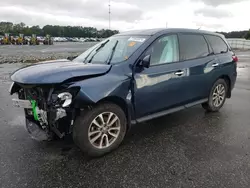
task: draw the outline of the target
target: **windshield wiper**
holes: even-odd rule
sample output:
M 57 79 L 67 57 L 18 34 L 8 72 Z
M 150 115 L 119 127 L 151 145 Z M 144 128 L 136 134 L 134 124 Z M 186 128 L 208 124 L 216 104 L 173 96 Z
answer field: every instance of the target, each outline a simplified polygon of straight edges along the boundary
M 117 40 L 115 44 L 112 49 L 111 54 L 109 58 L 106 62 L 108 63 L 106 64 L 110 64 L 114 55 L 114 53 L 119 41 Z
M 215 53 L 214 52 L 210 52 L 207 56 L 215 55 Z
M 92 56 L 88 62 L 88 63 L 92 63 L 91 62 L 96 54 L 98 53 L 100 49 L 104 47 L 109 41 L 108 39 L 107 41 L 101 44 L 96 50 L 94 49 L 87 55 L 83 62 L 85 63 L 88 58 L 93 51 L 95 50 L 95 52 Z

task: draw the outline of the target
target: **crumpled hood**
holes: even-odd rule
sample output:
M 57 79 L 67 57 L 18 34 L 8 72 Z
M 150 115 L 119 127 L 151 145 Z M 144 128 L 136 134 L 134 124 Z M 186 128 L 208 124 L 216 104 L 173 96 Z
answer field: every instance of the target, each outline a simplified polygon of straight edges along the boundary
M 112 65 L 102 64 L 85 64 L 81 62 L 76 62 L 65 60 L 57 60 L 55 61 L 43 62 L 22 68 L 14 72 L 11 76 L 11 80 L 18 83 L 25 84 L 45 84 L 60 83 L 71 78 L 89 76 L 96 76 L 107 73 L 110 69 Z

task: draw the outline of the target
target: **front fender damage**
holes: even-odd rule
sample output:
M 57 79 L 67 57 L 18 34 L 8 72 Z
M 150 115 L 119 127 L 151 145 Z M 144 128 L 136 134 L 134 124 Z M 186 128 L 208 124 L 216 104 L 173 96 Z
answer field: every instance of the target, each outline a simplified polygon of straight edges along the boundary
M 13 82 L 12 83 L 9 89 L 9 91 L 10 95 L 14 95 L 13 94 L 18 92 L 21 88 L 17 83 Z

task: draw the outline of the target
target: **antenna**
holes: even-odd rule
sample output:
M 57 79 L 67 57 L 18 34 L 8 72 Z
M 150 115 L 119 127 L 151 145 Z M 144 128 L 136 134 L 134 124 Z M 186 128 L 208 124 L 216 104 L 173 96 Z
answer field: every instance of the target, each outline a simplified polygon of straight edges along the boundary
M 109 31 L 111 28 L 111 22 L 110 24 L 111 20 L 111 9 L 110 0 L 109 1 L 109 6 L 108 4 L 109 8 Z

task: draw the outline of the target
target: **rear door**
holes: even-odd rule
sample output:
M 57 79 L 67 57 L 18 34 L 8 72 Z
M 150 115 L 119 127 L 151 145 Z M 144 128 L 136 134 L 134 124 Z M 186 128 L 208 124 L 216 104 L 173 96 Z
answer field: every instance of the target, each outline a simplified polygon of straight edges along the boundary
M 214 55 L 210 47 L 205 38 L 202 34 L 184 33 L 179 34 L 180 52 L 180 60 L 184 68 L 188 70 L 188 75 L 189 79 L 185 81 L 188 83 L 184 85 L 183 91 L 185 91 L 182 96 L 186 98 L 187 102 L 191 102 L 207 98 L 210 90 L 210 88 L 208 85 L 211 75 L 213 75 L 216 67 L 219 63 L 218 58 Z
M 215 70 L 213 75 L 210 75 L 210 83 L 209 81 L 210 86 L 213 85 L 213 84 L 216 80 L 217 79 L 222 76 L 229 76 L 232 82 L 233 81 L 234 82 L 236 78 L 237 73 L 236 72 L 237 65 L 236 64 L 233 60 L 232 57 L 234 54 L 224 40 L 220 36 L 212 35 L 205 35 L 205 36 L 211 47 L 215 55 L 219 60 L 219 64 L 215 67 L 214 66 Z

